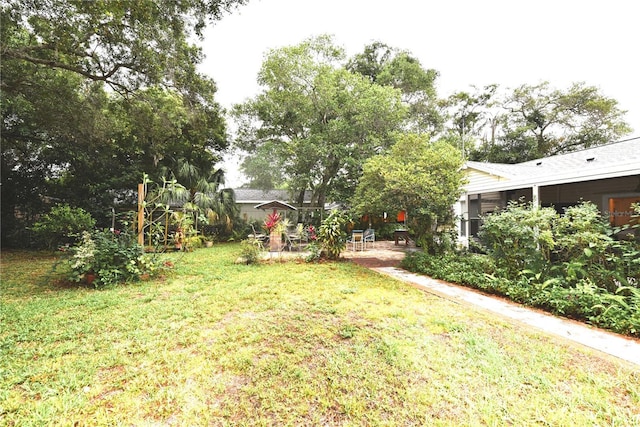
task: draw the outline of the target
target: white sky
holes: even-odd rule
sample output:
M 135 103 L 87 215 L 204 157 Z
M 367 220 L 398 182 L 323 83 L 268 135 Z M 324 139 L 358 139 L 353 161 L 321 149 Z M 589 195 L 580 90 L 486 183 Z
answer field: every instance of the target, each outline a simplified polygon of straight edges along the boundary
M 265 55 L 270 49 L 297 44 L 310 37 L 325 34 L 333 34 L 335 44 L 345 47 L 348 57 L 361 52 L 371 41 L 380 41 L 392 47 L 407 50 L 420 60 L 423 67 L 437 70 L 441 74 L 436 83 L 439 94 L 442 98 L 456 91 L 471 90 L 471 84 L 479 87 L 492 83 L 508 88 L 548 81 L 552 87 L 565 90 L 574 82 L 582 82 L 600 89 L 600 94 L 618 100 L 620 109 L 627 110 L 626 120 L 635 131 L 629 136 L 640 136 L 640 4 L 635 0 L 540 0 L 527 2 L 515 0 L 386 0 L 250 0 L 248 4 L 222 19 L 207 31 L 203 45 L 206 58 L 200 69 L 218 83 L 217 99 L 225 109 L 259 93 L 256 77 Z M 227 162 L 227 185 L 236 186 L 239 182 L 234 163 Z

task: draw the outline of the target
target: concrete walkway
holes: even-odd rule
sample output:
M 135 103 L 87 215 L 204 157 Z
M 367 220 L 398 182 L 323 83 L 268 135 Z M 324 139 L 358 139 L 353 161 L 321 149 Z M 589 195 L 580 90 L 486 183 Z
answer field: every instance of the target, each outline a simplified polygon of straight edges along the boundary
M 631 363 L 640 366 L 640 341 L 630 339 L 576 322 L 563 319 L 496 298 L 489 297 L 469 289 L 420 275 L 414 274 L 395 267 L 372 267 L 373 270 L 406 282 L 420 289 L 447 299 L 468 304 L 485 309 L 497 314 L 580 344 Z

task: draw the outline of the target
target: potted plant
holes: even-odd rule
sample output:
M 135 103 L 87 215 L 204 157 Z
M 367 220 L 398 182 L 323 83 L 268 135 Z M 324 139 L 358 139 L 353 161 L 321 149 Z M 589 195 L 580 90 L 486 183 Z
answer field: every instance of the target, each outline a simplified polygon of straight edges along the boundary
M 208 248 L 213 246 L 214 241 L 214 237 L 212 234 L 206 233 L 205 233 L 203 229 L 202 239 L 203 239 L 204 246 Z
M 174 241 L 175 247 L 177 251 L 181 251 L 183 249 L 183 245 L 185 241 L 185 235 L 183 229 L 180 227 L 178 227 L 174 235 Z
M 267 231 L 270 237 L 269 243 L 270 247 L 270 251 L 279 251 L 281 246 L 281 237 L 282 231 L 280 226 L 281 220 L 280 214 L 276 210 L 272 213 L 268 214 L 264 222 L 264 227 Z

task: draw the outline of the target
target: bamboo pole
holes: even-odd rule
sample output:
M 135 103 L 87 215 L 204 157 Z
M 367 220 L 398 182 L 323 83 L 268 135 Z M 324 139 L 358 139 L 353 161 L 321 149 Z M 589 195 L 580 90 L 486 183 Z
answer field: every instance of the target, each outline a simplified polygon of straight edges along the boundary
M 144 244 L 144 237 L 143 233 L 144 227 L 144 184 L 140 183 L 138 186 L 138 216 L 137 221 L 138 225 L 137 229 L 138 235 L 138 242 L 142 247 Z
M 168 239 L 169 219 L 169 215 L 167 211 L 166 210 L 164 214 L 165 216 L 165 221 L 164 240 L 164 244 L 165 248 L 167 247 L 168 243 Z

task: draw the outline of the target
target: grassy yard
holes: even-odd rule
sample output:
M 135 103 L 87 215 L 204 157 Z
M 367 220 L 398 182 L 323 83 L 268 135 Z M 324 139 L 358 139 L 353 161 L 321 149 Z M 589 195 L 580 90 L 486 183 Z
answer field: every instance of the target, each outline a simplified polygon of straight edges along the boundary
M 640 426 L 640 369 L 571 345 L 559 340 L 420 291 L 347 262 L 315 264 L 292 262 L 250 266 L 233 264 L 240 246 L 233 244 L 166 256 L 176 259 L 176 270 L 165 278 L 102 290 L 73 287 L 61 284 L 49 273 L 54 257 L 45 254 L 3 253 L 0 316 L 0 425 L 133 425 L 138 426 L 301 425 L 356 426 L 463 425 Z

